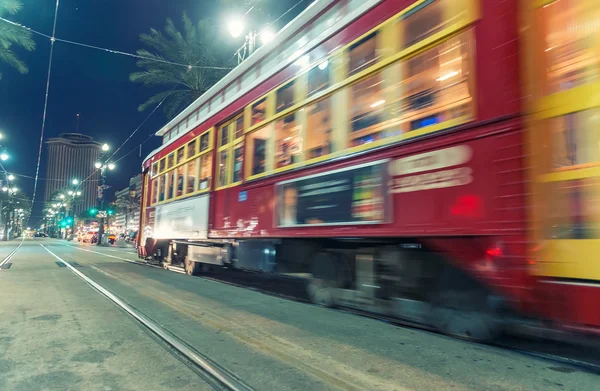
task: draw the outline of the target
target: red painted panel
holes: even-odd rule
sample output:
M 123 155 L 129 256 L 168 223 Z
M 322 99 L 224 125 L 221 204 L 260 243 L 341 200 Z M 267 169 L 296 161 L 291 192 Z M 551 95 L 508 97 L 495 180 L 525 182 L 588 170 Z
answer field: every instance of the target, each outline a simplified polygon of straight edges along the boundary
M 518 119 L 476 128 L 464 128 L 448 134 L 368 153 L 356 158 L 280 175 L 215 193 L 215 219 L 210 235 L 217 237 L 247 235 L 259 237 L 273 237 L 402 236 L 518 234 L 524 232 L 525 210 L 522 134 Z M 444 150 L 453 146 L 463 146 L 469 149 L 472 155 L 467 163 L 454 167 L 445 167 L 408 175 L 421 184 L 433 179 L 430 174 L 438 175 L 438 181 L 451 174 L 448 170 L 461 169 L 463 174 L 469 173 L 473 180 L 463 185 L 395 193 L 391 195 L 393 199 L 393 223 L 362 226 L 358 228 L 351 226 L 280 228 L 275 227 L 273 213 L 275 206 L 275 182 L 283 181 L 383 159 L 400 159 L 419 154 Z M 236 221 L 249 222 L 239 228 L 238 234 L 232 226 L 224 225 Z M 240 191 L 247 191 L 247 201 L 237 202 Z M 396 176 L 396 180 L 402 181 L 406 176 Z M 249 230 L 250 221 L 253 228 Z
M 476 70 L 478 110 L 477 115 L 479 120 L 486 120 L 512 114 L 520 111 L 521 100 L 519 80 L 520 76 L 518 52 L 519 47 L 518 34 L 518 0 L 482 0 L 480 3 L 482 18 L 476 25 Z
M 543 279 L 537 287 L 539 304 L 538 311 L 542 316 L 554 320 L 564 327 L 570 328 L 574 325 L 586 326 L 592 328 L 596 328 L 596 332 L 600 334 L 600 313 L 597 309 L 600 301 L 600 282 L 587 284 L 584 280 L 580 283 L 567 281 L 548 279 L 548 280 Z

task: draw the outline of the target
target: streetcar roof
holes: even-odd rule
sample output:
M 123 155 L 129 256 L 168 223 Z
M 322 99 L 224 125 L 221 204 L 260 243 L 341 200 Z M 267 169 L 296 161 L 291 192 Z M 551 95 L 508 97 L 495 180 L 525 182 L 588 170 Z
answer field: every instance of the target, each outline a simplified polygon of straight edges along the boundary
M 309 22 L 332 5 L 333 1 L 321 0 L 316 0 L 278 32 L 270 43 L 261 46 L 253 53 L 175 117 L 154 134 L 161 137 L 170 130 L 175 128 L 181 124 L 197 110 L 199 114 L 194 120 L 190 120 L 186 128 L 168 142 L 163 144 L 158 148 L 154 150 L 144 159 L 144 163 L 154 155 L 173 143 L 181 137 L 219 112 L 278 72 L 292 63 L 298 58 L 373 7 L 384 0 L 365 0 L 348 14 L 326 26 L 313 38 L 309 41 L 307 37 L 298 34 Z M 242 86 L 240 90 L 215 107 L 210 107 L 210 111 L 204 110 L 212 98 L 223 92 L 227 87 L 253 68 L 261 60 L 273 52 L 273 48 L 280 46 L 289 38 L 296 39 L 293 45 L 298 44 L 298 48 L 292 56 L 288 56 L 284 61 L 277 61 L 269 68 L 265 69 L 261 68 L 261 75 L 248 85 Z M 327 11 L 316 20 L 323 20 L 329 16 Z

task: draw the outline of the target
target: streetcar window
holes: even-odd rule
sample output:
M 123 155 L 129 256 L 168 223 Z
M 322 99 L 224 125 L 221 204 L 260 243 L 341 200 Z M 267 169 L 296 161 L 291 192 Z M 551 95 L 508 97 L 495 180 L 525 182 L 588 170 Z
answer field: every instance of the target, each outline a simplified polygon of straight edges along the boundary
M 228 184 L 227 172 L 228 162 L 228 150 L 224 150 L 219 153 L 218 158 L 218 168 L 217 187 L 224 186 Z
M 185 147 L 182 147 L 177 150 L 177 162 L 178 164 L 184 161 L 185 159 Z
M 349 75 L 352 75 L 365 69 L 376 62 L 378 58 L 376 46 L 377 36 L 377 32 L 375 32 L 350 46 L 349 51 Z
M 163 159 L 161 159 L 159 163 L 160 170 L 161 174 L 165 169 L 165 166 L 166 160 L 164 157 Z
M 308 72 L 308 96 L 311 96 L 317 93 L 326 89 L 330 86 L 330 67 L 329 61 L 326 59 L 319 64 Z
M 196 155 L 197 151 L 197 139 L 194 140 L 188 143 L 187 148 L 187 158 L 190 158 Z
M 212 171 L 212 158 L 211 154 L 205 154 L 197 160 L 200 162 L 200 168 L 199 183 L 198 190 L 204 190 L 209 188 L 211 179 Z
M 152 166 L 152 170 L 151 174 L 152 176 L 156 176 L 158 173 L 158 162 L 154 162 Z
M 210 132 L 205 132 L 200 138 L 200 152 L 202 152 L 209 149 L 210 147 Z
M 470 56 L 471 36 L 469 31 L 449 40 L 406 61 L 403 68 L 405 73 L 399 89 L 402 93 L 401 105 L 393 115 L 400 120 L 404 131 L 409 131 L 454 119 L 472 116 L 472 96 L 469 88 L 470 70 L 469 64 Z
M 168 174 L 166 174 L 159 177 L 159 194 L 158 201 L 161 202 L 165 200 L 166 175 Z
M 242 178 L 242 172 L 244 157 L 244 148 L 243 144 L 239 144 L 239 145 L 235 147 L 234 151 L 233 172 L 233 183 L 241 182 Z
M 163 144 L 166 144 L 169 140 L 170 142 L 171 137 L 171 133 L 172 132 L 168 131 L 163 135 Z
M 596 54 L 596 38 L 600 32 L 599 22 L 600 18 L 600 10 L 594 2 L 583 2 L 558 0 L 536 10 L 540 32 L 540 45 L 544 51 L 540 53 L 544 68 L 539 73 L 543 79 L 544 93 L 549 94 L 567 90 L 593 81 L 599 77 L 599 58 Z
M 267 98 L 264 98 L 252 105 L 251 110 L 251 126 L 253 126 L 260 123 L 266 119 Z
M 190 194 L 195 192 L 197 188 L 197 181 L 198 175 L 197 170 L 197 166 L 199 162 L 198 158 L 187 163 L 187 176 L 186 183 L 187 181 L 185 192 L 186 194 Z
M 296 120 L 296 114 L 291 114 L 275 122 L 275 167 L 278 168 L 296 163 L 302 160 L 302 139 L 300 130 L 300 126 Z
M 167 169 L 169 169 L 173 167 L 174 165 L 175 154 L 173 153 L 172 153 L 168 155 L 167 160 Z
M 176 197 L 179 197 L 183 195 L 183 191 L 185 178 L 184 171 L 185 167 L 184 165 L 180 165 L 176 170 L 177 175 L 176 184 L 177 182 Z
M 230 127 L 231 126 L 227 125 L 219 128 L 219 147 L 226 145 L 229 141 L 229 135 Z
M 382 77 L 381 73 L 377 73 L 355 84 L 351 88 L 351 100 L 350 104 L 351 110 L 351 122 L 349 139 L 350 147 L 352 147 L 373 142 L 383 138 L 381 123 L 384 117 L 384 111 L 387 105 L 382 92 Z
M 399 24 L 401 31 L 400 35 L 403 36 L 403 48 L 407 48 L 440 31 L 455 21 L 458 15 L 454 15 L 453 18 L 444 20 L 444 9 L 447 5 L 445 0 L 439 0 L 435 1 L 429 0 L 416 7 L 401 17 Z
M 173 170 L 168 173 L 167 174 L 167 199 L 172 199 L 174 194 L 175 171 L 176 170 Z
M 244 117 L 242 114 L 235 122 L 235 137 L 233 138 L 237 139 L 242 137 L 244 132 Z
M 307 158 L 310 159 L 329 154 L 334 151 L 332 141 L 332 125 L 331 116 L 332 98 L 328 97 L 307 107 L 306 149 Z
M 562 168 L 590 163 L 600 162 L 600 135 L 594 129 L 598 127 L 598 119 L 600 116 L 600 109 L 592 109 L 553 118 L 546 121 L 544 128 L 550 132 L 550 136 L 552 148 L 552 168 Z
M 276 91 L 276 112 L 280 112 L 294 105 L 295 101 L 294 96 L 294 89 L 295 81 L 290 82 Z
M 273 125 L 270 124 L 250 134 L 248 144 L 249 162 L 250 166 L 249 171 L 251 175 L 257 175 L 266 172 L 272 168 L 272 154 L 270 150 L 272 147 Z
M 158 200 L 158 188 L 159 178 L 156 178 L 152 180 L 152 187 L 151 204 L 155 204 Z

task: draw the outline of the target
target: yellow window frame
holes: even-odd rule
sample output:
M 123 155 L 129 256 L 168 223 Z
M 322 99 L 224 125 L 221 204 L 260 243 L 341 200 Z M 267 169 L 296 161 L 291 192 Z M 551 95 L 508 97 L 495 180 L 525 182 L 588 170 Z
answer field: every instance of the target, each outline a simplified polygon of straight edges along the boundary
M 200 145 L 199 144 L 200 136 L 197 136 L 197 137 L 190 141 L 186 143 L 185 148 L 185 154 L 186 160 L 191 158 L 195 156 L 199 153 L 199 149 Z M 195 146 L 195 153 L 191 155 L 189 153 L 189 145 L 193 143 Z
M 235 138 L 235 126 L 239 118 L 244 117 L 244 129 L 246 129 L 246 108 L 244 111 L 233 117 L 222 125 L 218 127 L 217 138 L 221 139 L 221 131 L 226 128 L 228 133 L 227 136 L 228 143 L 217 148 L 216 163 L 220 164 L 220 156 L 221 152 L 226 151 L 228 157 L 225 169 L 226 169 L 226 184 L 217 186 L 218 180 L 218 175 L 215 177 L 215 190 L 220 190 L 236 186 L 242 183 L 243 180 L 233 183 L 233 169 L 234 165 L 233 158 L 233 154 L 236 148 L 241 144 L 243 144 L 245 137 L 245 131 L 243 132 L 241 137 Z M 216 170 L 214 171 L 218 174 L 219 167 L 215 165 Z M 266 120 L 258 124 L 262 125 Z M 259 99 L 255 102 L 261 101 Z
M 192 160 L 199 159 L 199 170 L 201 166 L 202 157 L 207 154 L 212 154 L 214 147 L 215 140 L 214 139 L 215 128 L 213 127 L 196 137 L 197 151 L 200 149 L 199 141 L 201 136 L 208 134 L 209 136 L 209 148 L 183 160 L 174 165 L 173 168 L 166 170 L 160 174 L 166 175 L 173 171 L 177 170 L 180 166 L 185 165 L 184 169 L 185 183 L 187 180 L 187 163 Z M 187 194 L 184 191 L 181 196 L 176 196 L 176 190 L 174 187 L 174 197 L 167 199 L 168 189 L 167 182 L 165 185 L 165 200 L 156 202 L 152 205 L 158 205 L 189 197 L 208 192 L 211 188 L 214 178 L 211 177 L 211 186 L 209 186 L 205 189 L 199 189 Z M 187 155 L 187 143 L 186 145 L 185 157 Z M 166 176 L 165 181 L 169 178 Z M 167 159 L 165 157 L 160 160 Z
M 476 112 L 476 97 L 474 92 L 472 96 L 473 108 L 472 115 L 463 116 L 408 132 L 392 137 L 385 138 L 371 143 L 348 148 L 346 147 L 332 153 L 289 165 L 253 175 L 246 169 L 246 180 L 252 180 L 332 159 L 362 152 L 386 145 L 391 144 L 458 126 L 471 121 Z M 399 61 L 409 59 L 427 50 L 435 47 L 460 34 L 467 33 L 473 38 L 473 29 L 460 29 L 451 34 L 444 34 L 443 38 L 426 47 L 416 44 L 418 49 L 409 48 L 403 51 L 406 55 L 393 62 L 385 62 L 385 67 L 380 64 L 373 66 L 354 75 L 338 85 L 333 91 L 327 89 L 325 94 L 317 94 L 304 102 L 306 106 L 316 103 L 320 100 L 335 97 L 335 93 L 345 88 L 349 88 L 353 85 L 374 74 L 380 72 Z M 282 118 L 284 113 L 289 116 L 293 111 L 285 110 L 278 114 L 270 121 L 265 121 L 260 128 L 269 125 Z M 474 55 L 470 55 L 469 68 L 473 75 L 471 79 L 475 78 L 475 62 Z M 347 108 L 340 114 L 339 110 L 336 115 L 344 115 L 346 123 L 348 117 Z M 275 137 L 275 128 L 271 137 Z M 303 107 L 295 107 L 298 111 Z M 307 132 L 302 129 L 303 135 Z M 303 150 L 304 158 L 306 152 Z

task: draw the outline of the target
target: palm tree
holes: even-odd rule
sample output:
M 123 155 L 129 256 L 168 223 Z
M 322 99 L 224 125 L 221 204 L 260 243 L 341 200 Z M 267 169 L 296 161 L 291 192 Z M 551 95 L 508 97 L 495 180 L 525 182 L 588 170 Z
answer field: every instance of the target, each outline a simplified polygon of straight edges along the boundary
M 22 28 L 0 20 L 0 62 L 3 62 L 14 68 L 20 73 L 25 74 L 29 71 L 25 63 L 18 59 L 12 49 L 13 46 L 17 46 L 29 51 L 35 50 L 35 43 L 32 39 L 29 31 Z M 16 14 L 22 7 L 20 0 L 0 0 L 0 17 Z M 0 80 L 2 77 L 2 73 L 0 73 Z
M 179 31 L 171 19 L 167 19 L 164 34 L 156 29 L 151 29 L 149 33 L 140 35 L 140 41 L 151 49 L 137 49 L 137 54 L 149 59 L 142 59 L 137 62 L 137 66 L 145 70 L 130 74 L 130 81 L 143 84 L 148 87 L 163 89 L 138 107 L 138 111 L 143 111 L 150 107 L 154 107 L 162 102 L 165 114 L 168 118 L 172 118 L 182 109 L 190 104 L 206 91 L 229 71 L 227 65 L 231 60 L 233 51 L 224 47 L 215 36 L 218 29 L 206 21 L 201 21 L 195 25 L 184 11 L 182 19 L 183 31 Z M 176 65 L 172 63 L 190 65 L 188 66 Z

